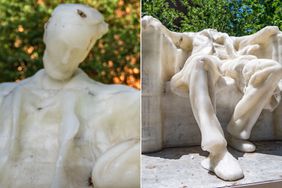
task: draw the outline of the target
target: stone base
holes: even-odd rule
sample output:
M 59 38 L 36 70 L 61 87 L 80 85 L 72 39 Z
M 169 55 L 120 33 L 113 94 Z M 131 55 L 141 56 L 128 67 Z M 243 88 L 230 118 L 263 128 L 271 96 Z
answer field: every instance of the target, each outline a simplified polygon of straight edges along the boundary
M 240 180 L 232 182 L 224 181 L 218 178 L 212 173 L 202 168 L 200 164 L 203 159 L 207 156 L 208 152 L 203 152 L 199 146 L 182 148 L 168 148 L 158 152 L 147 154 L 142 156 L 142 188 L 169 188 L 173 187 L 180 188 L 203 188 L 232 186 L 239 187 L 255 187 L 254 185 L 261 187 L 282 187 L 282 141 L 273 141 L 271 142 L 256 142 L 257 150 L 255 153 L 241 153 L 229 147 L 229 150 L 238 160 L 244 172 L 245 177 Z M 260 184 L 266 184 L 264 186 Z

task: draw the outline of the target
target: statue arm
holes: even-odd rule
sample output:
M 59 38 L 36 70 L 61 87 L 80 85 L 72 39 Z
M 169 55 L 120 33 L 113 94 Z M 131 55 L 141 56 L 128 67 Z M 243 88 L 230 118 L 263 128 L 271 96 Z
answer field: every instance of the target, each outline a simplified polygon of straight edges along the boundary
M 267 26 L 255 33 L 247 36 L 239 37 L 233 37 L 234 42 L 235 46 L 239 49 L 241 49 L 249 45 L 266 44 L 271 40 L 268 39 L 274 35 L 281 33 L 278 27 L 276 26 Z
M 124 141 L 115 145 L 108 150 L 99 158 L 94 167 L 92 173 L 92 179 L 94 183 L 94 187 L 110 187 L 131 188 L 135 188 L 139 187 L 140 179 L 139 180 L 140 174 L 140 143 L 139 139 L 129 139 L 131 140 Z
M 95 163 L 92 173 L 92 178 L 95 187 L 115 187 L 134 188 L 139 187 L 140 179 L 139 180 L 140 174 L 140 102 L 139 100 L 140 92 L 129 89 L 128 91 L 124 91 L 112 93 L 113 97 L 110 99 L 109 104 L 114 104 L 110 110 L 112 112 L 103 129 L 107 136 L 106 140 L 108 140 L 108 147 L 100 155 Z
M 158 29 L 172 41 L 174 45 L 178 48 L 180 48 L 186 51 L 191 51 L 193 46 L 193 38 L 195 34 L 192 32 L 188 32 L 180 33 L 171 31 L 168 29 L 158 20 L 157 19 L 150 16 L 146 16 L 142 18 L 142 26 L 143 30 L 145 30 L 151 27 Z

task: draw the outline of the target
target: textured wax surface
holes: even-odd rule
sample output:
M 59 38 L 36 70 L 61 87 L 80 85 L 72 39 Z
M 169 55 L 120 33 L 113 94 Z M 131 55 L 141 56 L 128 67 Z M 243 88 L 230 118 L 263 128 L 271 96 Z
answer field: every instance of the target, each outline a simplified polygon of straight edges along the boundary
M 44 78 L 47 76 L 43 69 L 34 76 L 15 85 L 11 85 L 10 89 L 6 84 L 0 86 L 3 92 L 6 87 L 7 94 L 1 96 L 2 102 L 0 107 L 1 113 L 0 118 L 1 122 L 0 131 L 1 144 L 0 151 L 0 185 L 4 187 L 51 187 L 51 184 L 58 180 L 62 182 L 61 186 L 68 187 L 87 187 L 95 163 L 104 153 L 117 144 L 129 140 L 136 140 L 135 143 L 138 144 L 139 132 L 139 92 L 126 86 L 114 85 L 104 85 L 89 79 L 86 74 L 79 69 L 73 78 L 61 89 L 57 89 L 44 85 Z M 107 176 L 111 176 L 111 171 L 107 171 Z M 138 160 L 138 154 L 135 159 Z
M 130 188 L 139 187 L 140 169 L 140 143 L 139 139 L 140 125 L 140 115 L 139 92 L 127 86 L 117 85 L 105 85 L 91 80 L 78 66 L 86 57 L 96 41 L 108 31 L 108 25 L 104 22 L 102 14 L 90 7 L 78 4 L 64 4 L 58 6 L 45 26 L 44 41 L 46 46 L 43 59 L 44 69 L 39 71 L 33 76 L 18 83 L 8 83 L 0 84 L 0 187 L 25 188 L 51 187 L 56 188 L 66 187 L 70 188 L 97 187 L 105 188 L 112 187 Z

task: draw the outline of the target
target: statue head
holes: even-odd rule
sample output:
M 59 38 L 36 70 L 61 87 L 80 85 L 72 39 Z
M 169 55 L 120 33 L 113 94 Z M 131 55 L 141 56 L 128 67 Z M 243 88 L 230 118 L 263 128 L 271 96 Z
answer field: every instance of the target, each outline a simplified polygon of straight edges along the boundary
M 56 80 L 67 80 L 72 76 L 77 69 L 79 65 L 87 56 L 89 52 L 97 40 L 103 36 L 108 30 L 108 25 L 104 21 L 103 15 L 96 10 L 88 6 L 79 4 L 62 4 L 55 8 L 51 17 L 45 25 L 44 40 L 46 47 L 44 54 L 43 61 L 46 72 L 50 77 Z

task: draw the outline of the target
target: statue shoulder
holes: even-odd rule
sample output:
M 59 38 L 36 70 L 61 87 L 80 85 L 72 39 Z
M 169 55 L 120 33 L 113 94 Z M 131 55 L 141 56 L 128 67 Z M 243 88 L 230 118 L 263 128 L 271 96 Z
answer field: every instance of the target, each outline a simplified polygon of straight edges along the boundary
M 85 73 L 81 73 L 80 75 L 80 82 L 79 82 L 80 87 L 87 88 L 91 91 L 93 91 L 96 95 L 103 96 L 118 96 L 116 97 L 125 96 L 130 97 L 130 98 L 138 96 L 139 98 L 140 91 L 138 91 L 138 90 L 128 86 L 119 84 L 105 84 L 94 80 L 88 77 Z M 82 81 L 83 79 L 83 82 L 81 82 Z
M 12 92 L 12 90 L 19 84 L 15 82 L 4 82 L 6 83 L 1 83 L 0 86 L 0 97 L 3 97 L 7 95 Z
M 107 96 L 106 95 L 112 96 L 114 100 L 121 99 L 125 99 L 125 101 L 139 100 L 140 95 L 140 91 L 131 87 L 123 85 L 111 84 L 101 84 L 100 82 L 98 93 L 99 91 L 99 94 Z

